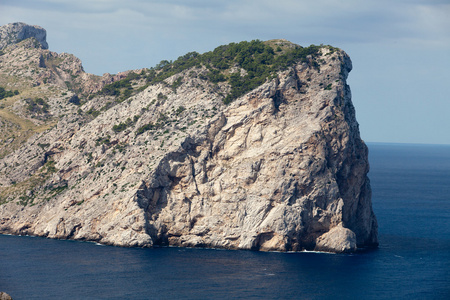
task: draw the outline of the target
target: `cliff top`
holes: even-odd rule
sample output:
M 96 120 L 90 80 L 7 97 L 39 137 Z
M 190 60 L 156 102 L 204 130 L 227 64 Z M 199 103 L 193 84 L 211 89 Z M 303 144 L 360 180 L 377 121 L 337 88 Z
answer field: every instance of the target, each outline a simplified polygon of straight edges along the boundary
M 48 49 L 48 44 L 46 40 L 46 30 L 40 26 L 34 25 L 30 25 L 20 22 L 15 22 L 0 27 L 0 50 L 8 46 L 9 45 L 14 44 L 26 39 L 31 38 L 35 38 L 40 44 L 42 49 Z

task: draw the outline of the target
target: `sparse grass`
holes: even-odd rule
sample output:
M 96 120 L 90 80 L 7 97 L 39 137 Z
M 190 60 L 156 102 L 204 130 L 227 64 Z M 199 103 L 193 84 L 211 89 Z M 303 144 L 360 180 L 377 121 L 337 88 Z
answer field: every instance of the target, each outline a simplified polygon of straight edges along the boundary
M 39 171 L 30 177 L 23 181 L 18 183 L 15 183 L 7 187 L 0 187 L 0 204 L 6 203 L 8 198 L 13 199 L 19 199 L 18 204 L 25 206 L 34 202 L 35 197 L 32 192 L 38 187 L 42 186 L 45 182 L 53 173 L 58 171 L 55 166 L 55 161 L 49 160 Z M 66 186 L 62 186 L 54 188 L 50 191 L 51 196 L 54 196 L 60 193 L 68 187 Z M 31 192 L 33 196 L 27 196 L 27 191 Z
M 12 152 L 17 149 L 33 135 L 36 133 L 40 133 L 54 126 L 57 123 L 54 121 L 50 121 L 41 125 L 37 125 L 29 120 L 22 118 L 11 112 L 8 108 L 0 109 L 0 118 L 15 125 L 20 129 L 7 132 L 2 132 L 4 141 L 12 137 L 15 138 L 13 142 L 6 145 L 1 145 L 0 152 L 0 158 L 4 157 L 8 154 Z

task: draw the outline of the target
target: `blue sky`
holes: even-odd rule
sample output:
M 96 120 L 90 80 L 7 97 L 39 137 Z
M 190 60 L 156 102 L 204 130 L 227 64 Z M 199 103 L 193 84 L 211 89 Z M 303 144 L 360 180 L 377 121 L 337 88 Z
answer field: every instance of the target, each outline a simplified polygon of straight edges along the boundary
M 172 60 L 190 51 L 204 52 L 209 51 L 220 45 L 244 40 L 284 38 L 304 46 L 312 44 L 329 44 L 344 49 L 354 62 L 348 81 L 351 87 L 362 138 L 368 142 L 419 143 L 450 144 L 450 0 L 276 0 L 229 0 L 225 1 L 203 0 L 79 0 L 75 1 L 55 0 L 0 0 L 0 25 L 19 21 L 44 27 L 47 31 L 47 39 L 51 51 L 73 53 L 82 60 L 86 71 L 97 75 L 154 66 L 163 59 Z

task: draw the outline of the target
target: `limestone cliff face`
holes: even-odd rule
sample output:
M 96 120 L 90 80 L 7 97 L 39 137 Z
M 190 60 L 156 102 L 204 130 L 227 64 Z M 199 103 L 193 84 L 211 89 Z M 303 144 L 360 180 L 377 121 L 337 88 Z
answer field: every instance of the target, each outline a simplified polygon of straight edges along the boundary
M 19 22 L 15 23 L 11 23 L 0 27 L 0 50 L 8 45 L 16 43 L 29 38 L 35 38 L 43 49 L 48 49 L 48 45 L 46 39 L 46 30 L 39 26 L 34 25 L 34 26 Z
M 322 47 L 316 64 L 311 60 L 296 63 L 270 80 L 228 105 L 222 103 L 223 98 L 230 88 L 226 83 L 213 84 L 201 78 L 206 68 L 195 67 L 173 76 L 161 83 L 149 86 L 127 100 L 107 109 L 93 119 L 86 118 L 80 111 L 98 110 L 110 101 L 108 97 L 97 97 L 83 104 L 78 112 L 63 116 L 55 127 L 32 137 L 17 150 L 0 160 L 0 232 L 92 241 L 111 245 L 148 247 L 156 245 L 285 251 L 318 250 L 336 252 L 352 252 L 361 247 L 377 245 L 377 223 L 372 209 L 367 148 L 361 139 L 346 78 L 352 67 L 350 59 L 344 51 Z

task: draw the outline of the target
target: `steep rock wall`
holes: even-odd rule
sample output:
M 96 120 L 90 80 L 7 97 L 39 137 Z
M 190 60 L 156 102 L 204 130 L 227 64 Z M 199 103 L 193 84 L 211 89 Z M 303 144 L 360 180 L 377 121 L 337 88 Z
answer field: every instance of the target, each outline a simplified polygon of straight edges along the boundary
M 80 123 L 77 115 L 66 116 L 52 129 L 30 139 L 27 144 L 0 161 L 3 166 L 0 178 L 6 197 L 0 207 L 0 232 L 94 241 L 121 246 L 142 246 L 163 245 L 285 251 L 318 250 L 337 252 L 355 251 L 357 247 L 377 245 L 377 223 L 372 210 L 370 185 L 367 175 L 369 169 L 367 148 L 361 139 L 346 79 L 352 63 L 343 51 L 332 51 L 324 46 L 318 66 L 311 61 L 299 63 L 227 106 L 221 102 L 228 88 L 225 84 L 214 85 L 198 78 L 204 70 L 196 68 L 169 78 L 166 83 L 151 86 L 135 96 L 106 111 L 88 123 Z M 127 130 L 115 131 L 111 128 L 121 122 L 128 122 Z M 182 85 L 175 90 L 169 87 L 180 76 Z M 84 110 L 95 105 L 95 101 L 83 105 Z M 141 132 L 147 123 L 152 130 Z
M 48 44 L 46 40 L 46 30 L 39 26 L 34 25 L 30 25 L 20 22 L 15 23 L 11 23 L 0 27 L 0 50 L 8 45 L 14 44 L 23 40 L 30 38 L 35 38 L 39 43 L 42 49 L 48 49 Z

